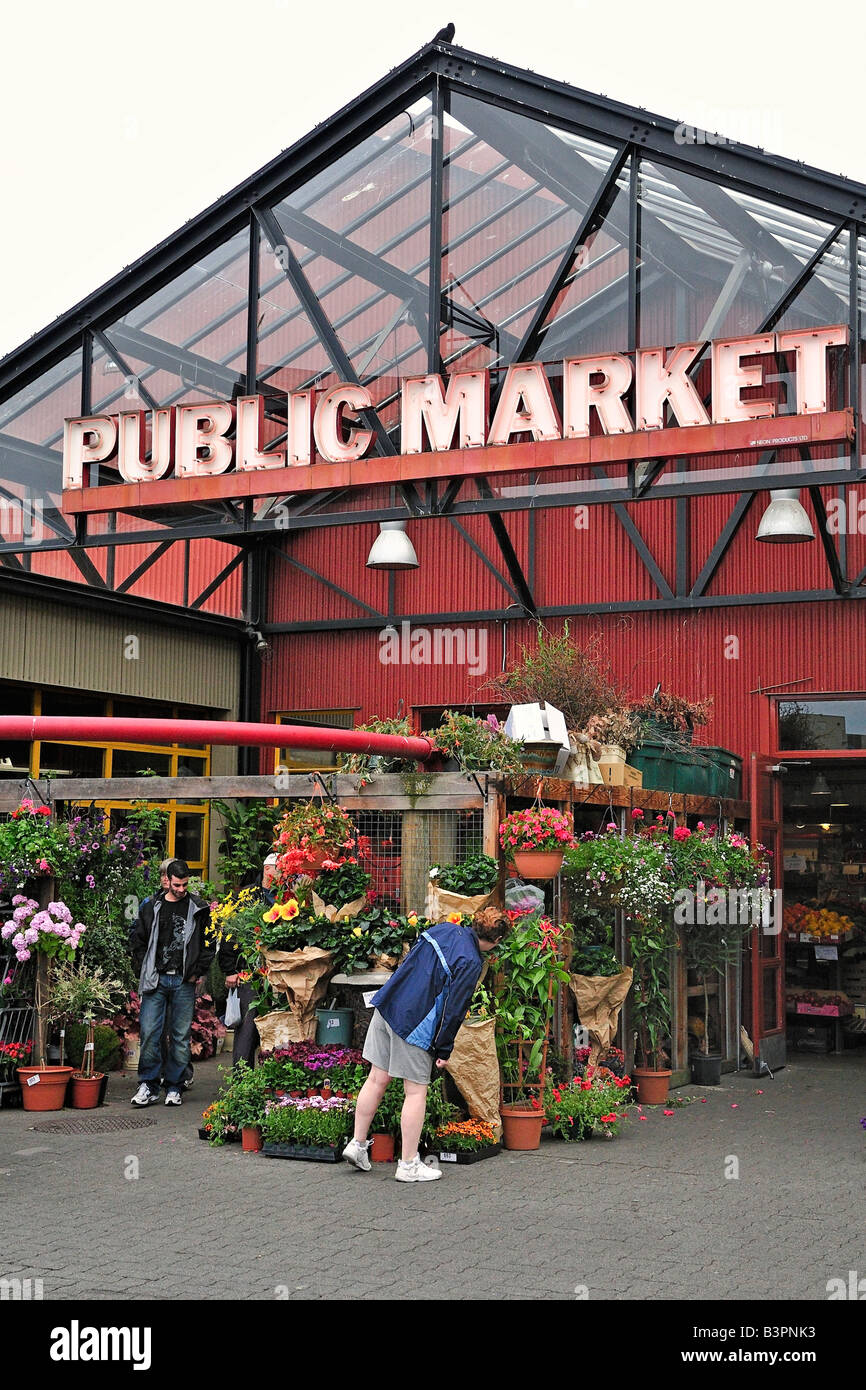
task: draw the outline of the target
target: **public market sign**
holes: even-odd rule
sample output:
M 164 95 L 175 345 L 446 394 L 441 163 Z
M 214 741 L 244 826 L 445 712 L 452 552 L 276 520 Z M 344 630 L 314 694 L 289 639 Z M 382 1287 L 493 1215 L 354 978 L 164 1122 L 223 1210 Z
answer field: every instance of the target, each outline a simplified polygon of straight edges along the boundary
M 644 348 L 629 356 L 613 354 L 568 358 L 562 362 L 562 412 L 558 410 L 544 363 L 514 364 L 507 369 L 493 410 L 488 370 L 456 372 L 445 381 L 435 374 L 402 380 L 400 455 L 369 457 L 376 452 L 375 404 L 367 387 L 345 382 L 319 393 L 310 390 L 177 405 L 173 407 L 66 419 L 63 449 L 63 487 L 72 510 L 102 509 L 94 497 L 134 488 L 137 505 L 157 500 L 168 500 L 165 484 L 197 480 L 194 496 L 264 495 L 277 485 L 296 491 L 305 468 L 317 476 L 305 486 L 352 485 L 446 474 L 429 456 L 461 454 L 446 463 L 452 473 L 489 471 L 489 462 L 474 468 L 467 451 L 502 448 L 501 471 L 587 462 L 602 438 L 591 430 L 595 417 L 606 440 L 622 442 L 605 457 L 620 459 L 822 442 L 843 436 L 843 425 L 816 431 L 808 418 L 827 414 L 828 350 L 848 344 L 848 327 L 838 325 L 714 341 L 711 346 L 711 395 L 706 406 L 689 374 L 708 344 L 690 341 L 670 349 Z M 794 361 L 796 415 L 777 416 L 776 401 L 754 390 L 765 386 L 765 368 L 777 353 Z M 88 487 L 89 467 L 98 464 L 116 468 L 122 483 Z M 267 441 L 264 412 L 276 402 L 288 428 Z M 574 440 L 568 458 L 559 449 L 531 459 L 523 450 Z M 249 481 L 253 474 L 292 469 L 291 480 L 270 478 L 266 487 Z M 339 478 L 320 465 L 344 466 Z M 422 453 L 426 457 L 411 468 L 405 460 Z M 666 406 L 677 425 L 665 427 Z M 684 431 L 697 431 L 687 440 L 674 438 Z M 200 482 L 217 479 L 211 489 Z

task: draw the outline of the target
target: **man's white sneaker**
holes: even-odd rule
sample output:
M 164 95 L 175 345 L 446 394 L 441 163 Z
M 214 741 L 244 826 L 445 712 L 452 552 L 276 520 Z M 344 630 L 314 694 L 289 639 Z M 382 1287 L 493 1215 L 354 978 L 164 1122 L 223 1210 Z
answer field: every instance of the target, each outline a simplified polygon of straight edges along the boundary
M 173 1090 L 169 1090 L 165 1098 L 165 1106 L 180 1106 L 182 1103 L 182 1098 L 181 1093 L 175 1089 Z
M 417 1156 L 409 1162 L 399 1161 L 395 1175 L 396 1181 L 407 1182 L 422 1182 L 433 1181 L 441 1178 L 442 1174 L 440 1169 L 427 1166 Z
M 371 1163 L 368 1153 L 369 1141 L 364 1142 L 358 1141 L 353 1138 L 346 1146 L 343 1152 L 343 1159 L 362 1171 L 370 1171 Z
M 153 1093 L 146 1083 L 142 1083 L 130 1102 L 133 1106 L 144 1108 L 158 1102 L 158 1095 Z

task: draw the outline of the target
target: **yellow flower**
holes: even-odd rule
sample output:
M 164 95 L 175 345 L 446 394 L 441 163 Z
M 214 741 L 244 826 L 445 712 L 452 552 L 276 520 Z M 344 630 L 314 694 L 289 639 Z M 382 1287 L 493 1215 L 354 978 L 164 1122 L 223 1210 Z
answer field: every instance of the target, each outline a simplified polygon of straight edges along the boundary
M 362 929 L 360 926 L 353 929 L 351 934 L 356 937 L 360 937 L 362 934 Z
M 298 915 L 300 910 L 296 899 L 293 898 L 282 904 L 278 905 L 279 909 L 279 917 L 284 921 L 288 921 L 292 920 Z
M 280 919 L 281 914 L 279 905 L 275 904 L 269 910 L 262 914 L 262 920 L 271 923 L 275 922 Z
M 454 911 L 447 915 L 445 920 L 451 923 L 459 924 L 462 920 L 462 914 L 458 912 Z
M 408 915 L 407 920 L 408 924 L 413 927 L 417 926 L 418 918 L 416 913 L 413 912 Z

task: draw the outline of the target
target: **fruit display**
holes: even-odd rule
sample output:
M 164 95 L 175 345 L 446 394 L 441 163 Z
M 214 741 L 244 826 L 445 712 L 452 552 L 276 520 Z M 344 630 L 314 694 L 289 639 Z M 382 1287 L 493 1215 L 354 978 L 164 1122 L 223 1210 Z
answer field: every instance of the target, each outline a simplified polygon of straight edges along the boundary
M 812 1014 L 838 1017 L 853 1014 L 853 1004 L 844 992 L 811 988 L 788 988 L 786 992 L 786 1006 L 788 1011 L 803 1014 Z
M 807 934 L 816 941 L 845 939 L 854 932 L 854 923 L 851 918 L 826 907 L 812 907 L 803 903 L 794 903 L 785 907 L 783 917 L 784 930 L 793 935 Z

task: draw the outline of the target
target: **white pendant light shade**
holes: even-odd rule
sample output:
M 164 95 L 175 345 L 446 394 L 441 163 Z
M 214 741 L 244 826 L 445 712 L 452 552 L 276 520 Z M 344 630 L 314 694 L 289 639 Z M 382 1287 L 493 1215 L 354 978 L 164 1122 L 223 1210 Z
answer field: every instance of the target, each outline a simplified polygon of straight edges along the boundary
M 772 543 L 796 543 L 814 540 L 814 534 L 809 517 L 799 500 L 799 491 L 795 489 L 770 490 L 771 502 L 762 516 L 756 536 L 757 540 Z
M 368 567 L 381 570 L 406 570 L 418 568 L 419 562 L 413 545 L 406 532 L 406 523 L 401 521 L 380 522 L 380 533 L 372 546 L 366 563 Z

